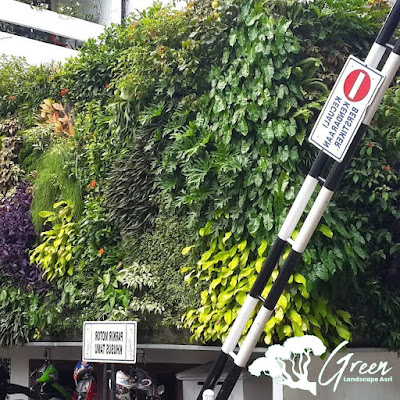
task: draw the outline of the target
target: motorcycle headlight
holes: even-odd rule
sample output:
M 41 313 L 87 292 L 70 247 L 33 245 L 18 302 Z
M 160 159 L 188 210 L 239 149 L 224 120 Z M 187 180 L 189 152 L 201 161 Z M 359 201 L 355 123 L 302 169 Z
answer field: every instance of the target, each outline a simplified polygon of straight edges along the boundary
M 146 386 L 150 386 L 152 385 L 152 381 L 149 379 L 146 378 L 141 381 L 141 385 Z

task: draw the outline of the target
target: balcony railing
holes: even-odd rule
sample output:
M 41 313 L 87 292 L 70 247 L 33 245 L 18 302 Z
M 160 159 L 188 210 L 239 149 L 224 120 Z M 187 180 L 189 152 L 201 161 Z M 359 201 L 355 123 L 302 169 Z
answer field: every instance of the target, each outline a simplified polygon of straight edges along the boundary
M 91 38 L 98 37 L 104 30 L 104 26 L 76 18 L 63 15 L 50 11 L 41 9 L 13 0 L 1 0 L 0 11 L 0 21 L 6 22 L 15 26 L 29 28 L 52 35 L 52 37 L 61 37 L 65 39 L 71 39 L 81 42 Z M 63 61 L 66 57 L 70 57 L 77 54 L 76 50 L 38 41 L 33 39 L 19 36 L 3 32 L 0 32 L 0 54 L 5 54 L 19 56 L 25 56 L 28 62 L 36 64 L 44 62 L 57 61 Z M 57 40 L 53 40 L 52 43 L 63 44 Z M 68 40 L 64 40 L 65 46 L 68 47 Z

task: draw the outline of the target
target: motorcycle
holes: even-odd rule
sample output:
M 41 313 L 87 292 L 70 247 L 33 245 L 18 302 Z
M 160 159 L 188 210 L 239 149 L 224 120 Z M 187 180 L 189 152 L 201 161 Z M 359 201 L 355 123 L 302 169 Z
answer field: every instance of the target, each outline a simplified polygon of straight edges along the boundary
M 76 400 L 73 394 L 57 382 L 58 377 L 58 373 L 55 367 L 46 360 L 44 364 L 38 369 L 31 373 L 30 377 L 36 379 L 36 384 L 31 387 L 27 387 L 20 385 L 9 383 L 10 376 L 8 370 L 6 363 L 0 363 L 0 400 L 5 400 L 8 395 L 13 394 L 23 394 L 32 399 L 39 400 Z
M 81 361 L 76 364 L 74 371 L 74 375 L 73 375 L 76 386 L 76 400 L 92 400 L 95 398 L 97 391 L 97 386 L 96 379 L 94 375 L 94 368 L 93 364 Z
M 30 377 L 35 379 L 36 381 L 35 385 L 30 388 L 31 392 L 36 394 L 40 399 L 45 400 L 57 399 L 62 400 L 75 400 L 75 395 L 69 390 L 58 383 L 58 372 L 54 365 L 52 365 L 47 359 L 42 366 L 31 373 Z
M 157 387 L 149 374 L 142 369 L 135 367 L 131 367 L 129 375 L 124 373 L 123 371 L 118 371 L 116 375 L 116 398 L 119 400 L 161 400 L 161 395 L 164 394 L 165 388 L 163 385 Z

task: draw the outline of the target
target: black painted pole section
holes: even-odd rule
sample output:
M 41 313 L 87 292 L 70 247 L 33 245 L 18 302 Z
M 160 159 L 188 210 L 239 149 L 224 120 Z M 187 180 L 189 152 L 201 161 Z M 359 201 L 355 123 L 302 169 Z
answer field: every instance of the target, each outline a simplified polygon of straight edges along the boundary
M 218 355 L 217 359 L 215 360 L 209 373 L 197 398 L 197 400 L 202 400 L 204 391 L 208 389 L 214 389 L 215 386 L 222 373 L 227 361 L 228 361 L 229 355 L 225 353 L 221 350 Z
M 103 363 L 103 379 L 102 396 L 102 400 L 107 400 L 108 396 L 107 397 L 108 391 L 108 365 L 107 363 Z
M 254 284 L 249 293 L 252 297 L 256 298 L 260 296 L 272 273 L 285 247 L 287 243 L 286 241 L 281 239 L 278 237 L 275 241 L 273 246 L 269 252 L 267 257 L 263 264 L 263 266 Z
M 216 398 L 216 400 L 228 399 L 235 385 L 238 380 L 243 369 L 243 368 L 233 365 L 228 374 L 225 380 L 223 385 L 220 390 Z
M 111 366 L 111 394 L 110 398 L 111 400 L 115 400 L 116 396 L 116 370 L 115 363 L 112 363 Z
M 376 42 L 382 46 L 386 46 L 386 45 L 390 40 L 394 33 L 400 21 L 400 0 L 397 0 L 390 12 L 386 20 L 377 37 Z

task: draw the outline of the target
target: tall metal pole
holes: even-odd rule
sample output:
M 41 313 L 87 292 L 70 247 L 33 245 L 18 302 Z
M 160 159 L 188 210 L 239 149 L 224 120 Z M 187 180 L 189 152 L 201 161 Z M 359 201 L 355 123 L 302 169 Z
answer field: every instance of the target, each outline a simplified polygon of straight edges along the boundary
M 107 363 L 103 363 L 103 377 L 102 384 L 103 382 L 102 393 L 102 400 L 107 400 L 108 396 L 108 365 Z
M 266 259 L 254 285 L 246 299 L 229 333 L 197 399 L 201 400 L 205 390 L 214 388 L 229 358 L 233 358 L 234 362 L 216 400 L 227 400 L 242 370 L 245 366 L 287 282 L 300 259 L 341 179 L 365 132 L 400 64 L 399 56 L 400 46 L 399 40 L 381 72 L 386 78 L 372 105 L 370 106 L 343 162 L 334 164 L 326 180 L 320 177 L 330 157 L 321 151 L 314 163 L 299 192 L 278 234 L 277 238 Z M 397 0 L 387 18 L 365 61 L 367 65 L 376 68 L 380 63 L 386 51 L 389 42 L 400 20 L 400 0 Z M 269 279 L 283 251 L 287 244 L 292 244 L 292 249 L 266 300 L 261 298 L 261 294 Z M 302 215 L 318 183 L 324 184 L 299 234 L 294 243 L 290 238 Z M 251 315 L 259 301 L 264 302 L 237 355 L 233 352 Z
M 111 366 L 111 393 L 110 398 L 111 400 L 115 400 L 116 396 L 116 370 L 115 363 L 112 363 Z

